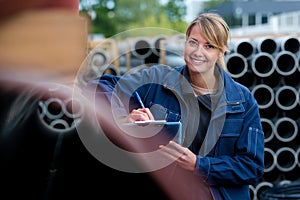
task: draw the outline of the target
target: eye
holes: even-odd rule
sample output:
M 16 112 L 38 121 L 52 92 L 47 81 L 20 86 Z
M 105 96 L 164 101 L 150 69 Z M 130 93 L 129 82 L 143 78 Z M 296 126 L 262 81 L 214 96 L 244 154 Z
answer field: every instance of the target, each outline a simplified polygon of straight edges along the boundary
M 189 41 L 188 39 L 188 44 L 193 47 L 197 47 L 198 45 L 198 43 L 194 40 L 190 39 Z
M 210 49 L 215 49 L 216 47 L 210 44 L 206 44 L 205 47 L 205 48 Z

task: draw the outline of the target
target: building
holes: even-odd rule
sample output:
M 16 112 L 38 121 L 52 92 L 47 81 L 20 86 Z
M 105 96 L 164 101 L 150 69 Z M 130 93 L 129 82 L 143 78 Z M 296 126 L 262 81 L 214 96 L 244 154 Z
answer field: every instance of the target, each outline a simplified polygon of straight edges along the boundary
M 300 1 L 236 1 L 232 2 L 228 2 L 213 8 L 209 9 L 209 11 L 213 11 L 218 13 L 223 16 L 231 28 L 233 35 L 263 34 L 271 34 L 300 33 Z

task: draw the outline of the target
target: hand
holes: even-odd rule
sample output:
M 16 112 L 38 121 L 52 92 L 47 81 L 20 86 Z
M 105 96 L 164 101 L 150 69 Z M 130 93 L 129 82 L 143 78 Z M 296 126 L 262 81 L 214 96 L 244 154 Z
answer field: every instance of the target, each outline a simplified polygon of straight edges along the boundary
M 182 146 L 177 143 L 173 141 L 170 141 L 168 145 L 160 145 L 159 147 L 162 151 L 164 155 L 168 157 L 170 159 L 176 161 L 177 164 L 183 168 L 188 170 L 190 171 L 194 171 L 196 166 L 196 155 L 187 148 Z
M 154 118 L 152 114 L 149 109 L 150 108 L 140 108 L 136 109 L 133 109 L 132 111 L 127 118 L 129 122 L 142 121 L 150 120 L 154 120 Z

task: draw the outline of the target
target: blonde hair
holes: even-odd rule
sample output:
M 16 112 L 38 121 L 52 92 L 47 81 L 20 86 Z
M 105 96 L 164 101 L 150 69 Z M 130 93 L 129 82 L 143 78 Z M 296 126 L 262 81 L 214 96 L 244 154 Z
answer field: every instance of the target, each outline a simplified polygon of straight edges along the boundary
M 199 27 L 202 33 L 204 38 L 212 45 L 218 48 L 224 52 L 228 52 L 229 27 L 225 21 L 221 16 L 216 13 L 202 13 L 196 18 L 191 22 L 186 31 L 186 37 L 188 38 L 190 35 L 192 28 L 196 25 Z M 224 63 L 224 58 L 223 56 L 219 58 L 217 62 L 225 69 L 226 69 L 225 62 Z

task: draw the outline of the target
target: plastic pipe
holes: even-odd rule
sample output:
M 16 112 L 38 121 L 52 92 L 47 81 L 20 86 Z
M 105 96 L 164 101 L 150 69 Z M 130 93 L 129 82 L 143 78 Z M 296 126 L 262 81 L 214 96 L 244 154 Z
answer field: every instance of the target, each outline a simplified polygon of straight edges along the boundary
M 298 128 L 297 123 L 293 120 L 287 117 L 282 117 L 277 120 L 274 125 L 275 125 L 275 135 L 278 140 L 282 142 L 289 142 L 293 141 L 296 137 L 298 132 Z
M 244 75 L 238 78 L 234 78 L 236 81 L 247 87 L 251 90 L 256 84 L 257 83 L 257 79 L 254 74 L 250 71 L 248 70 Z
M 260 38 L 255 38 L 254 41 L 256 45 L 256 48 L 258 52 L 264 52 L 268 53 L 272 55 L 276 53 L 279 49 L 279 47 L 275 39 L 266 37 L 258 37 Z
M 255 86 L 252 91 L 251 91 L 254 96 L 254 97 L 257 101 L 259 109 L 265 109 L 269 107 L 273 104 L 274 100 L 274 90 L 273 92 L 272 88 L 265 84 L 259 84 Z
M 232 44 L 231 44 L 234 51 L 234 52 L 238 53 L 242 55 L 248 60 L 252 58 L 252 57 L 255 53 L 255 48 L 250 39 L 236 39 L 232 41 Z
M 275 61 L 272 55 L 268 53 L 262 52 L 255 54 L 253 58 L 251 60 L 251 68 L 255 75 L 262 78 L 270 76 L 275 70 Z
M 295 70 L 295 72 L 287 76 L 285 76 L 283 77 L 283 81 L 284 85 L 288 85 L 294 87 L 298 87 L 300 84 L 300 72 L 299 70 Z
M 265 156 L 264 154 L 264 163 L 265 169 L 264 167 L 264 172 L 270 172 L 275 169 L 277 163 L 276 163 L 277 161 L 275 152 L 270 148 L 265 147 L 264 152 Z
M 65 109 L 63 107 L 65 106 L 64 102 L 60 99 L 59 98 L 55 98 L 51 97 L 44 102 L 46 111 L 45 114 L 46 117 L 51 120 L 58 119 L 60 119 L 64 114 L 63 110 Z
M 239 78 L 243 76 L 248 70 L 248 64 L 246 59 L 242 54 L 236 53 L 232 53 L 225 56 L 225 63 L 227 67 L 228 73 L 234 78 Z
M 261 122 L 263 129 L 265 137 L 264 141 L 266 142 L 264 143 L 270 142 L 274 137 L 275 127 L 273 122 L 269 119 L 265 118 L 261 118 Z
M 90 60 L 89 64 L 92 69 L 96 71 L 98 71 L 101 66 L 105 65 L 109 62 L 108 53 L 101 49 L 96 49 L 91 51 L 89 56 Z
M 280 52 L 276 54 L 275 59 L 276 66 L 275 70 L 282 76 L 287 76 L 293 74 L 297 69 L 297 65 L 298 61 L 295 55 L 292 53 L 288 51 L 280 51 Z
M 258 185 L 257 185 L 255 189 L 256 189 L 256 194 L 258 199 L 261 199 L 259 198 L 263 191 L 264 191 L 273 187 L 273 184 L 269 182 L 265 181 L 260 182 Z
M 253 200 L 257 200 L 255 187 L 252 185 L 249 186 L 250 199 Z
M 154 37 L 156 38 L 152 39 L 151 45 L 152 43 L 152 51 L 155 55 L 160 56 L 160 51 L 163 47 L 162 45 L 162 41 L 165 41 L 166 39 L 166 37 L 164 36 L 157 36 L 159 37 Z
M 69 98 L 65 100 L 64 99 L 65 106 L 63 107 L 63 111 L 66 116 L 72 119 L 79 118 L 83 115 L 84 110 L 82 104 L 81 106 L 81 102 L 77 99 L 73 98 Z
M 140 59 L 144 59 L 148 57 L 152 52 L 151 47 L 150 40 L 145 38 L 139 38 L 130 42 L 132 47 L 132 55 Z
M 298 39 L 294 37 L 287 36 L 285 37 L 280 37 L 276 39 L 276 41 L 280 47 L 282 51 L 288 51 L 292 53 L 297 53 L 300 49 L 300 43 Z
M 299 95 L 297 91 L 294 87 L 288 86 L 287 85 L 279 88 L 275 93 L 275 102 L 278 107 L 283 110 L 291 110 L 295 108 L 298 105 L 299 101 Z
M 298 167 L 300 167 L 300 148 L 299 146 L 296 152 L 297 162 Z
M 292 170 L 296 167 L 297 163 L 297 158 L 295 150 L 289 147 L 282 147 L 277 150 L 275 154 L 277 159 L 276 166 L 279 170 L 283 172 L 287 172 Z
M 175 54 L 181 56 L 185 55 L 184 54 L 185 42 L 185 37 L 179 35 L 168 38 L 165 42 L 164 40 L 165 44 L 165 45 L 163 49 L 166 53 L 167 54 Z
M 165 58 L 165 64 L 171 67 L 174 67 L 184 65 L 185 63 L 183 56 L 180 56 L 176 54 L 167 54 Z M 161 63 L 161 61 L 159 58 L 159 62 Z

